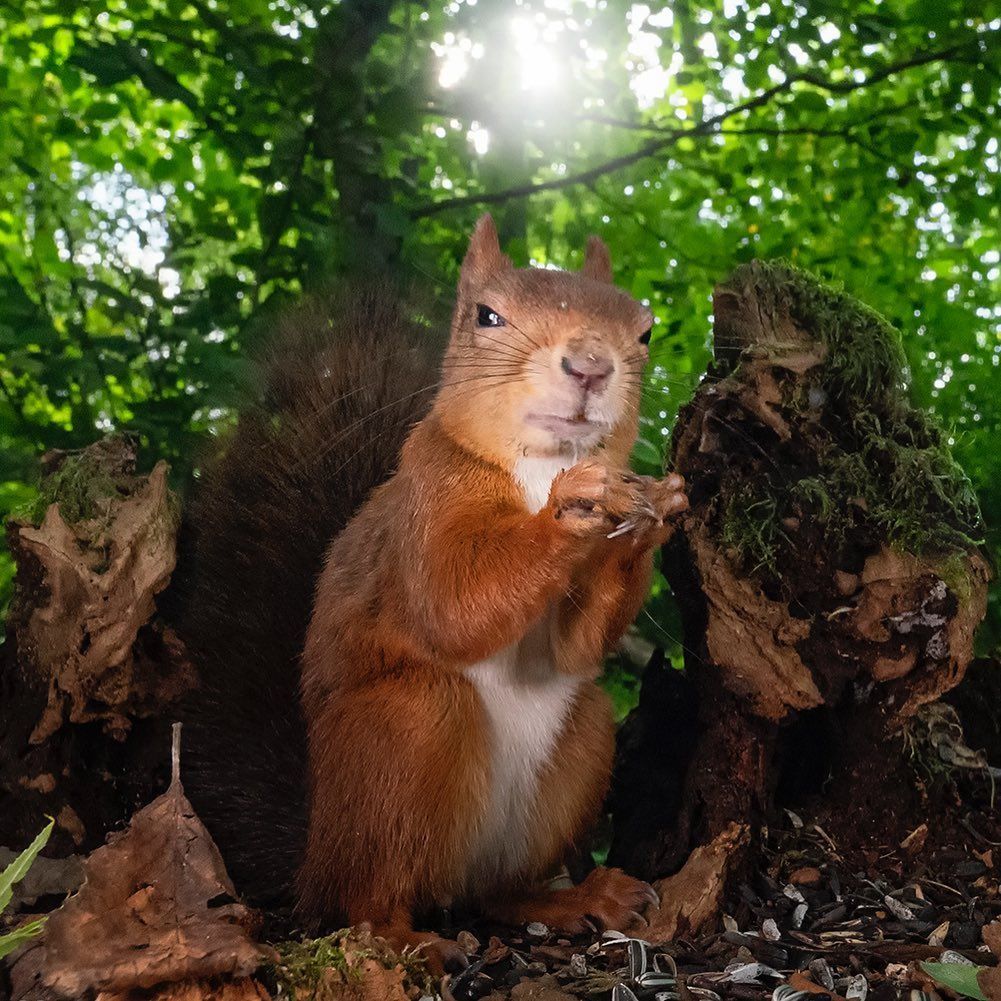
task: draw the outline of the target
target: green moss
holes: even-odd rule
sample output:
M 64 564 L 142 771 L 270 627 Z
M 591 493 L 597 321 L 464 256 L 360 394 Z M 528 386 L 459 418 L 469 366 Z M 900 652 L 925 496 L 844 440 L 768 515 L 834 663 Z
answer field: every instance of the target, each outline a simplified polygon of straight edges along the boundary
M 826 348 L 824 361 L 804 374 L 783 380 L 785 416 L 793 431 L 795 458 L 776 453 L 775 462 L 749 477 L 724 473 L 721 533 L 723 544 L 737 552 L 745 568 L 781 576 L 783 567 L 803 559 L 796 545 L 821 546 L 833 558 L 847 546 L 890 544 L 906 552 L 935 559 L 944 564 L 982 543 L 983 524 L 973 487 L 952 456 L 942 428 L 929 415 L 913 407 L 908 400 L 904 354 L 898 333 L 883 317 L 841 291 L 783 263 L 756 263 L 740 268 L 727 285 L 757 299 L 763 313 L 788 314 L 805 336 L 797 348 L 819 343 Z M 737 358 L 726 381 L 745 379 L 751 366 L 773 356 L 777 364 L 788 347 L 764 341 Z M 783 529 L 789 524 L 819 527 L 812 535 Z
M 835 511 L 835 502 L 831 495 L 830 486 L 822 476 L 811 476 L 802 478 L 792 486 L 790 493 L 800 507 L 814 510 L 819 521 L 827 524 Z
M 824 382 L 827 389 L 840 399 L 864 402 L 877 395 L 881 400 L 904 397 L 906 361 L 898 332 L 887 320 L 874 310 L 848 295 L 838 286 L 828 283 L 781 260 L 770 262 L 753 262 L 738 269 L 726 285 L 754 295 L 764 313 L 779 316 L 786 313 L 810 338 L 828 348 L 824 368 Z M 766 340 L 757 347 L 767 349 L 772 345 Z M 791 346 L 775 344 L 776 349 Z
M 120 490 L 127 487 L 127 478 L 131 471 L 132 450 L 118 437 L 113 436 L 83 450 L 66 456 L 56 470 L 42 478 L 38 492 L 27 512 L 27 517 L 36 525 L 41 523 L 49 506 L 57 502 L 63 521 L 73 524 L 100 516 L 107 506 L 107 499 L 118 496 Z
M 936 574 L 957 598 L 961 604 L 967 603 L 972 594 L 972 589 L 967 562 L 963 553 L 958 552 L 938 562 L 936 566 Z
M 730 496 L 724 509 L 721 538 L 724 548 L 735 551 L 748 565 L 750 572 L 755 573 L 763 569 L 776 574 L 780 538 L 784 536 L 780 526 L 777 499 L 766 492 L 759 491 L 751 484 L 745 484 Z
M 359 961 L 374 959 L 390 970 L 398 966 L 403 969 L 408 981 L 421 989 L 425 993 L 433 993 L 431 980 L 424 962 L 417 952 L 395 953 L 383 941 L 350 929 L 344 929 L 320 938 L 284 941 L 276 946 L 277 960 L 271 965 L 271 973 L 284 995 L 295 1001 L 310 1001 L 316 994 L 327 971 L 333 970 L 347 980 L 361 983 L 362 975 Z
M 289 941 L 279 944 L 276 948 L 279 957 L 272 970 L 277 980 L 285 989 L 289 997 L 294 998 L 309 998 L 315 993 L 325 972 L 332 969 L 346 976 L 351 974 L 347 961 L 343 942 L 346 930 L 322 938 L 299 941 Z

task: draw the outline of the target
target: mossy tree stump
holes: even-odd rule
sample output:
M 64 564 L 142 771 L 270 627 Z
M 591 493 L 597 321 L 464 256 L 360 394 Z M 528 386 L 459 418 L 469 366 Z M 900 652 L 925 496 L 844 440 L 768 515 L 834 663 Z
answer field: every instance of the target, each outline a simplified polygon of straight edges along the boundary
M 812 815 L 847 832 L 875 834 L 873 824 L 907 825 L 919 798 L 904 756 L 903 732 L 926 705 L 960 682 L 973 654 L 973 631 L 985 613 L 988 567 L 979 550 L 982 526 L 973 489 L 952 458 L 940 427 L 907 400 L 904 357 L 896 331 L 867 307 L 792 268 L 755 262 L 739 269 L 714 295 L 715 362 L 690 403 L 681 410 L 673 435 L 673 466 L 688 479 L 692 510 L 664 553 L 663 568 L 681 605 L 686 649 L 685 675 L 655 662 L 644 680 L 639 706 L 623 729 L 614 811 L 617 819 L 612 859 L 652 878 L 677 870 L 696 846 L 712 841 L 733 822 L 754 825 L 780 802 L 801 807 L 814 796 Z
M 63 854 L 100 845 L 107 831 L 127 820 L 134 808 L 149 800 L 162 775 L 171 708 L 196 680 L 178 639 L 156 616 L 156 596 L 166 588 L 174 568 L 179 507 L 167 484 L 167 465 L 160 461 L 147 476 L 136 472 L 135 445 L 125 437 L 115 435 L 76 453 L 51 453 L 43 457 L 42 491 L 35 510 L 7 524 L 8 543 L 17 563 L 14 598 L 8 615 L 6 640 L 0 648 L 0 845 L 24 845 L 43 825 L 46 814 L 57 820 L 50 850 Z

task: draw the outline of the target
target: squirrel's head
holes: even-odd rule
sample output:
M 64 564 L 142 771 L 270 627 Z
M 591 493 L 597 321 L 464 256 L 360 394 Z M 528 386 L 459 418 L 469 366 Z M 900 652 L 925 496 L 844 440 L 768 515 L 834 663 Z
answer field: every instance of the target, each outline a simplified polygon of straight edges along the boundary
M 624 463 L 636 437 L 642 375 L 652 318 L 650 310 L 613 285 L 609 250 L 597 236 L 588 239 L 583 266 L 579 272 L 536 268 L 516 269 L 501 251 L 494 222 L 485 214 L 478 222 L 462 265 L 456 304 L 436 412 L 461 442 L 481 455 L 509 464 L 526 455 L 582 457 L 603 447 Z

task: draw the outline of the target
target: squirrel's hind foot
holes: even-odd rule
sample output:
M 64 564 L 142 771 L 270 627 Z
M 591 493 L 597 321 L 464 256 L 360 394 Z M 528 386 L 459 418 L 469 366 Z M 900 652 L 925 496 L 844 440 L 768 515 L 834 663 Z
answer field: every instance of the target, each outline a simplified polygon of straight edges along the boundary
M 456 941 L 442 937 L 430 932 L 419 932 L 404 924 L 373 926 L 372 934 L 385 940 L 395 951 L 415 953 L 424 960 L 429 973 L 436 977 L 440 977 L 447 973 L 459 972 L 468 966 L 468 957 Z

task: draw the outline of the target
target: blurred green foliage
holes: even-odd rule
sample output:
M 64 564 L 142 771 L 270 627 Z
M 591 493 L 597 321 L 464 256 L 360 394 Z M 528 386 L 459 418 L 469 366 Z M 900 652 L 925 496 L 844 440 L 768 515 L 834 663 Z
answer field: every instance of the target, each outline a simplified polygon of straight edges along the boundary
M 648 471 L 659 467 L 671 421 L 708 363 L 712 286 L 743 260 L 781 256 L 834 280 L 885 315 L 902 333 L 914 400 L 940 414 L 979 493 L 995 555 L 1001 541 L 993 514 L 1001 504 L 1001 344 L 997 109 L 1001 79 L 1001 4 L 996 0 L 817 0 L 622 2 L 615 0 L 458 0 L 444 5 L 389 0 L 0 0 L 0 510 L 32 503 L 38 455 L 47 448 L 78 448 L 112 427 L 134 430 L 151 458 L 167 457 L 182 485 L 195 467 L 200 441 L 230 418 L 246 355 L 272 310 L 301 291 L 353 273 L 389 268 L 417 280 L 447 303 L 466 236 L 479 212 L 491 208 L 515 261 L 578 265 L 586 233 L 598 232 L 611 247 L 619 282 L 651 303 L 657 316 L 637 464 Z M 661 581 L 639 626 L 654 643 L 675 642 Z M 1001 641 L 1001 602 L 995 589 L 984 645 Z M 10 564 L 2 559 L 0 589 L 9 584 Z

